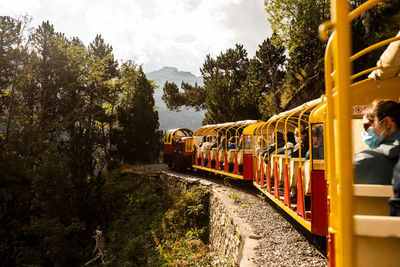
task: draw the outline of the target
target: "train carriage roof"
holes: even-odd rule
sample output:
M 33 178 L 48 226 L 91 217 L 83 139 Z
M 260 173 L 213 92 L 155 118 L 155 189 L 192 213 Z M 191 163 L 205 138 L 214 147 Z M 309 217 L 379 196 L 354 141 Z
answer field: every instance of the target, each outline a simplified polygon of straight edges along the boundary
M 193 131 L 187 128 L 174 128 L 176 129 L 171 129 L 166 132 L 166 134 L 173 133 L 179 131 L 184 131 L 189 133 L 193 133 L 191 132 Z
M 240 127 L 244 127 L 244 126 L 253 124 L 259 121 L 255 120 L 241 120 L 243 121 L 231 122 L 223 123 L 206 125 L 201 127 L 194 132 L 194 135 L 205 135 L 203 134 L 212 135 L 217 135 L 219 129 L 229 128 Z
M 305 109 L 311 106 L 314 106 L 323 102 L 323 97 L 320 97 L 320 98 L 309 101 L 297 107 L 290 110 L 285 111 L 275 115 L 271 117 L 268 121 L 268 122 L 272 121 L 276 121 L 278 118 L 285 117 L 293 113 L 300 112 Z

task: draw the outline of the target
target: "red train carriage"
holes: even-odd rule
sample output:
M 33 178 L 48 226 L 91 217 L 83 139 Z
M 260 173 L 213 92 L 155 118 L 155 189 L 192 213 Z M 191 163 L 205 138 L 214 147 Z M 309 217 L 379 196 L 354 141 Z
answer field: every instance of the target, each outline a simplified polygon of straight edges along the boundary
M 170 129 L 164 136 L 164 158 L 163 156 L 164 163 L 167 163 L 169 167 L 176 168 L 187 168 L 191 167 L 192 162 L 193 146 L 193 139 L 192 137 L 193 133 L 190 129 L 184 128 Z
M 251 120 L 246 120 L 244 121 L 233 122 L 211 125 L 207 125 L 200 128 L 194 132 L 193 137 L 194 148 L 193 167 L 199 169 L 238 179 L 253 180 L 253 158 L 252 135 L 246 134 L 251 131 L 247 130 L 262 122 Z

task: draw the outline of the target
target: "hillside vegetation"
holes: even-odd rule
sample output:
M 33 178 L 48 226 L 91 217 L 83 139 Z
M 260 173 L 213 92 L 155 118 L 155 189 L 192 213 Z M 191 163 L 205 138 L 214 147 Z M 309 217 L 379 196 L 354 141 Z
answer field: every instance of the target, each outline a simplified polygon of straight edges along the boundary
M 108 251 L 107 264 L 111 266 L 195 266 L 211 266 L 213 256 L 206 245 L 208 241 L 208 222 L 209 194 L 208 190 L 198 187 L 194 187 L 187 191 L 182 191 L 178 194 L 173 194 L 166 190 L 167 186 L 157 177 L 150 177 L 145 174 L 139 174 L 131 173 L 131 167 L 127 166 L 115 171 L 107 177 L 99 195 L 99 203 L 102 208 L 103 223 L 106 236 L 106 247 Z

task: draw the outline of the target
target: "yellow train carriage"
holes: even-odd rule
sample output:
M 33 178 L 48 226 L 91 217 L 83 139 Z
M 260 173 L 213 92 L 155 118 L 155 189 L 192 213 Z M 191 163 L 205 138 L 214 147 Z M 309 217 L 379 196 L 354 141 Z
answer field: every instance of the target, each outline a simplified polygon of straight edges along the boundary
M 351 55 L 350 23 L 357 17 L 381 1 L 377 0 L 367 1 L 350 12 L 348 0 L 331 0 L 331 21 L 321 26 L 320 34 L 322 38 L 328 37 L 328 30 L 333 29 L 332 33 L 329 39 L 325 57 L 327 133 L 326 140 L 326 172 L 329 184 L 330 211 L 329 216 L 329 257 L 331 266 L 398 266 L 400 257 L 400 218 L 386 216 L 382 213 L 389 204 L 385 201 L 390 193 L 390 188 L 374 185 L 367 187 L 353 184 L 354 169 L 352 162 L 354 154 L 361 149 L 359 140 L 360 114 L 354 111 L 360 111 L 364 105 L 369 105 L 374 99 L 390 99 L 399 102 L 400 90 L 400 79 L 398 75 L 400 67 L 400 40 L 399 36 L 381 42 Z M 376 66 L 352 75 L 352 62 L 370 51 L 390 44 Z M 356 83 L 354 79 L 371 72 L 370 77 Z
M 318 147 L 313 148 L 312 127 L 323 127 L 325 112 L 318 112 L 325 103 L 322 97 L 288 111 L 283 112 L 272 117 L 266 122 L 254 128 L 254 135 L 256 140 L 254 158 L 254 185 L 291 216 L 313 234 L 326 237 L 327 231 L 327 186 L 323 166 L 324 166 L 323 137 L 321 135 Z
M 246 134 L 246 129 L 258 124 L 260 122 L 253 120 L 246 120 L 242 121 L 232 122 L 204 126 L 196 130 L 193 135 L 194 139 L 194 158 L 193 167 L 199 169 L 238 179 L 252 180 L 253 169 L 252 154 L 252 150 L 249 144 L 251 144 L 252 137 Z

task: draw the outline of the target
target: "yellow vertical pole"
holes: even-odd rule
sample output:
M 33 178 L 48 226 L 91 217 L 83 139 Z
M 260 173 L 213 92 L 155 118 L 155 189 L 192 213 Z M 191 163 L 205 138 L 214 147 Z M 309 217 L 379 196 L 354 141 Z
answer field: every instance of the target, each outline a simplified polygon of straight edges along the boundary
M 336 252 L 337 258 L 337 266 L 342 266 L 346 267 L 354 266 L 353 254 L 353 217 L 352 186 L 353 176 L 352 155 L 351 120 L 351 109 L 349 97 L 350 81 L 351 70 L 350 59 L 351 40 L 350 31 L 349 4 L 349 0 L 334 0 L 331 4 L 331 12 L 335 29 L 334 48 L 334 63 L 336 71 L 335 86 L 337 90 L 337 96 L 334 100 L 334 120 L 338 121 L 335 125 L 334 134 L 335 149 L 337 153 L 336 158 L 336 173 L 339 183 L 339 220 Z

